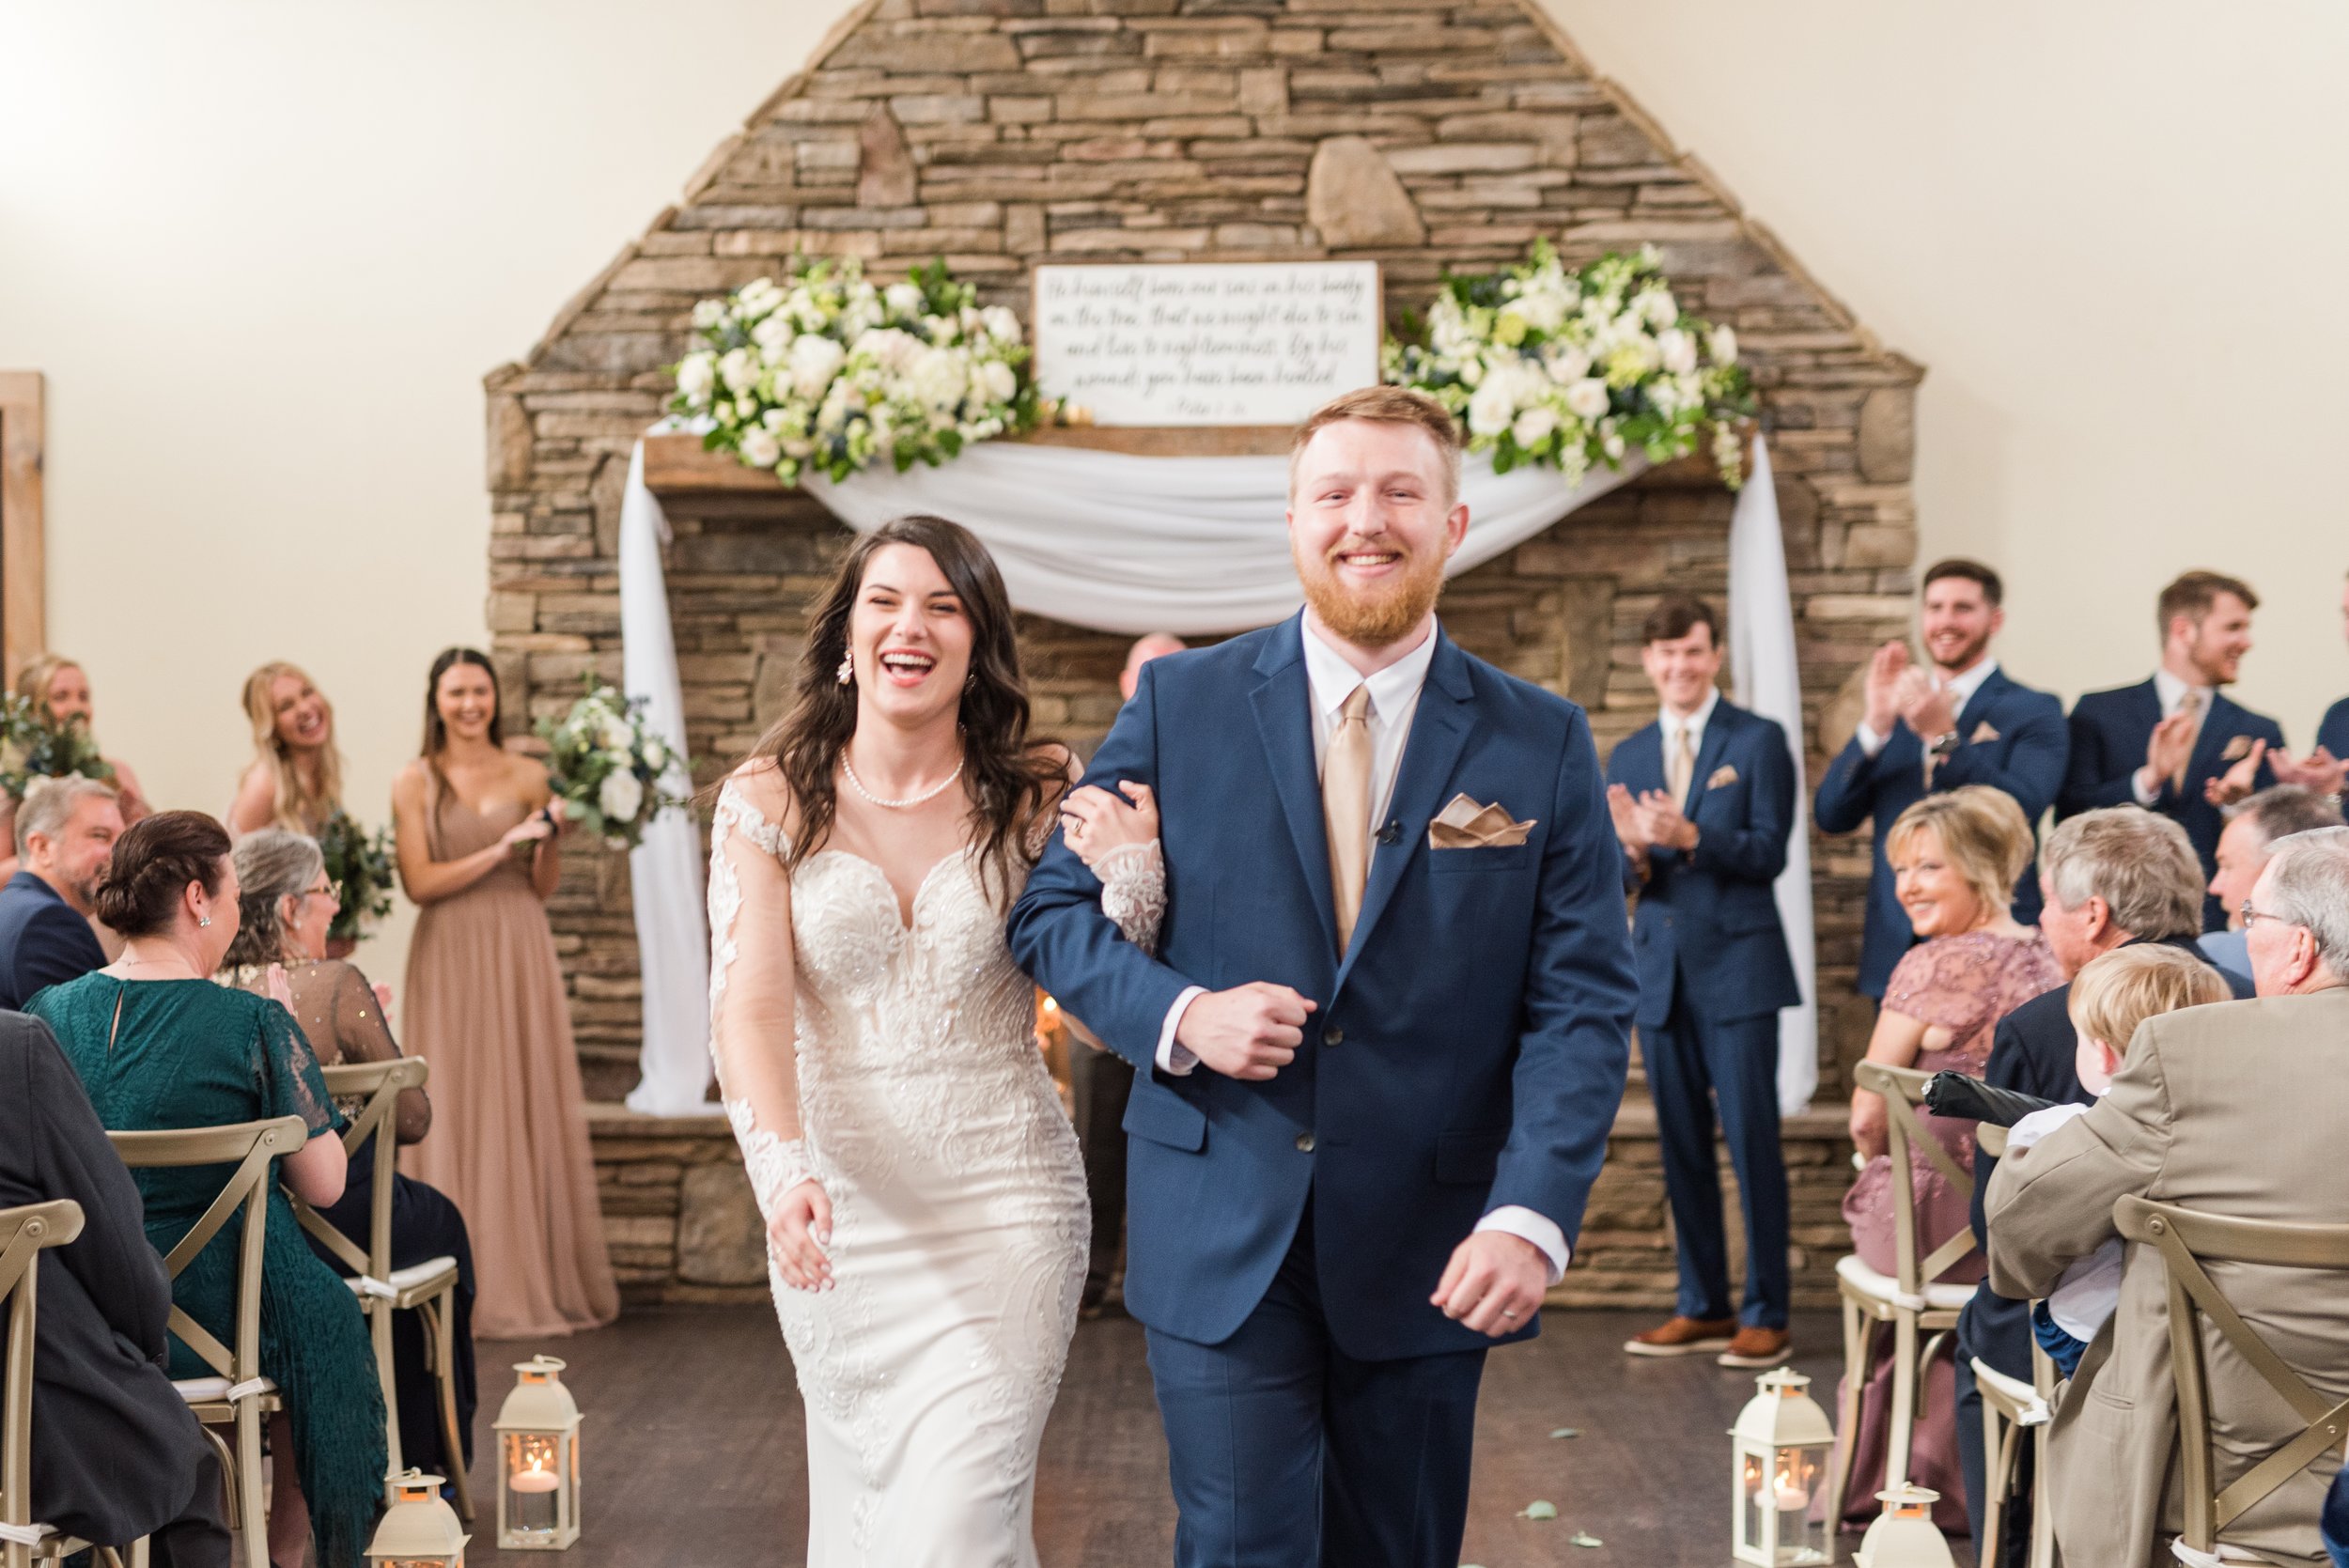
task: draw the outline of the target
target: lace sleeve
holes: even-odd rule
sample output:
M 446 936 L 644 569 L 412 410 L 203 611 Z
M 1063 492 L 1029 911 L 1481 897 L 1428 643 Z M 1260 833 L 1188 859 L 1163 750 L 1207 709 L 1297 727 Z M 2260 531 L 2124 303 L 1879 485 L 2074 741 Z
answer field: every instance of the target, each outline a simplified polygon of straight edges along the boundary
M 293 1017 L 273 999 L 258 998 L 255 1026 L 263 1115 L 270 1117 L 299 1115 L 312 1138 L 326 1132 L 341 1130 L 348 1123 L 329 1095 L 316 1055 Z M 238 995 L 223 987 L 224 994 Z
M 389 1029 L 374 989 L 365 974 L 351 964 L 328 960 L 318 968 L 332 972 L 331 1028 L 346 1061 L 377 1062 L 396 1060 L 402 1054 Z M 404 1145 L 421 1141 L 430 1129 L 431 1110 L 428 1089 L 419 1088 L 402 1091 L 395 1113 L 396 1139 Z
M 1143 843 L 1121 846 L 1109 851 L 1095 869 L 1103 886 L 1101 901 L 1103 912 L 1118 925 L 1128 940 L 1144 951 L 1154 953 L 1166 906 L 1166 882 L 1164 863 L 1159 840 L 1153 839 Z
M 713 817 L 708 908 L 712 942 L 710 971 L 711 1046 L 722 1101 L 739 1145 L 762 1215 L 770 1217 L 783 1194 L 811 1176 L 801 1129 L 795 1054 L 792 945 L 788 877 L 779 858 L 785 847 L 784 831 L 762 814 L 740 780 L 729 780 L 722 789 Z

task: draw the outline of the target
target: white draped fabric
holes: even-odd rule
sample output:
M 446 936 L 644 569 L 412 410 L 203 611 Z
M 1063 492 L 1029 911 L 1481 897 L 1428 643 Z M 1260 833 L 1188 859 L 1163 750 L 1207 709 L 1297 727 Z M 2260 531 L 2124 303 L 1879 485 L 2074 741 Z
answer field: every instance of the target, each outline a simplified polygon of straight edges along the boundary
M 1767 449 L 1757 436 L 1752 446 L 1748 476 L 1733 516 L 1730 538 L 1729 647 L 1735 700 L 1740 706 L 1780 723 L 1788 738 L 1795 767 L 1796 818 L 1784 869 L 1773 887 L 1777 906 L 1790 946 L 1803 1001 L 1781 1013 L 1781 1048 L 1777 1079 L 1781 1111 L 1790 1116 L 1806 1108 L 1817 1086 L 1817 1019 L 1812 897 L 1802 698 L 1781 523 Z
M 808 488 L 845 523 L 865 533 L 904 513 L 935 512 L 968 526 L 992 552 L 1018 610 L 1112 633 L 1221 634 L 1270 624 L 1295 612 L 1300 602 L 1283 524 L 1288 469 L 1285 457 L 1157 458 L 1015 442 L 975 445 L 945 467 L 867 472 L 844 482 L 812 479 Z M 682 814 L 660 818 L 631 860 L 646 1021 L 642 1086 L 629 1098 L 631 1109 L 663 1114 L 701 1110 L 708 1080 L 707 932 L 697 831 Z M 620 572 L 628 694 L 648 698 L 651 725 L 682 753 L 686 738 L 659 547 L 668 529 L 657 499 L 644 484 L 639 445 L 622 507 Z M 1500 555 L 1637 475 L 1644 466 L 1635 457 L 1621 473 L 1600 472 L 1571 487 L 1551 470 L 1528 467 L 1499 475 L 1481 458 L 1465 464 L 1461 488 L 1470 514 L 1470 536 L 1449 567 L 1455 575 Z M 1787 686 L 1792 688 L 1792 621 L 1773 495 L 1757 442 L 1757 474 L 1737 509 L 1741 525 L 1751 513 L 1770 550 L 1763 602 L 1739 598 L 1740 554 L 1733 549 L 1732 622 L 1781 628 Z M 1799 737 L 1799 704 L 1784 714 L 1762 707 Z M 1808 882 L 1799 929 L 1808 953 Z M 1788 1047 L 1785 1058 L 1809 1064 L 1812 1053 Z

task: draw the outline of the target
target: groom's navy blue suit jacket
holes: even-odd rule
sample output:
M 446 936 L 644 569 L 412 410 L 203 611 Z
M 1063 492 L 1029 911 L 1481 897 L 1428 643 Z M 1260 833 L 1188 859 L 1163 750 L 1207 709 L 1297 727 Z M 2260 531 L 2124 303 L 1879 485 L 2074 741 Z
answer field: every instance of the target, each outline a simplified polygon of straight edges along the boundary
M 1010 915 L 1009 942 L 1021 967 L 1139 1071 L 1124 1122 L 1129 1140 L 1127 1306 L 1152 1329 L 1209 1345 L 1236 1333 L 1268 1291 L 1310 1198 L 1323 1312 L 1339 1349 L 1359 1360 L 1395 1359 L 1489 1344 L 1428 1303 L 1451 1252 L 1492 1208 L 1523 1204 L 1575 1237 L 1624 1088 L 1635 986 L 1624 912 L 1621 870 L 1589 727 L 1579 707 L 1467 656 L 1439 631 L 1349 951 L 1339 956 L 1299 619 L 1210 648 L 1153 660 L 1088 770 L 1087 783 L 1143 782 L 1157 791 L 1170 895 L 1156 957 L 1127 942 L 1099 909 L 1100 884 L 1056 835 Z M 1296 1059 L 1268 1081 L 1239 1081 L 1201 1066 L 1180 1077 L 1155 1068 L 1165 1015 L 1187 986 L 1221 990 L 1257 981 L 1285 984 L 1318 1003 Z M 1431 849 L 1429 823 L 1460 792 L 1534 825 L 1516 846 Z

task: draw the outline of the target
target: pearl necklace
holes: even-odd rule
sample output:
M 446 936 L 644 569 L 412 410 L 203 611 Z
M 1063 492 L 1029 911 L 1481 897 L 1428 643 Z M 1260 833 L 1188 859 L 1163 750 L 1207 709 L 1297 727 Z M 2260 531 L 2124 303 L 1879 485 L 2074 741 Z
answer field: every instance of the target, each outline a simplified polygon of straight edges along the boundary
M 884 809 L 902 810 L 923 804 L 941 794 L 960 778 L 967 764 L 967 756 L 958 762 L 957 768 L 939 784 L 921 794 L 900 800 L 885 800 L 875 795 L 863 784 L 844 749 L 841 758 L 841 764 L 847 780 L 853 791 L 869 803 Z

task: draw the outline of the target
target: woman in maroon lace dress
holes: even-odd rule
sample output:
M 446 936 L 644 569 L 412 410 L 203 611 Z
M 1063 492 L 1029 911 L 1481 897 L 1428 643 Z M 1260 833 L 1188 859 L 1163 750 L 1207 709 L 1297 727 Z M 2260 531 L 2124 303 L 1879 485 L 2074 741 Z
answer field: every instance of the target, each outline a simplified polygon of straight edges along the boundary
M 1969 785 L 1921 799 L 1898 817 L 1886 840 L 1899 897 L 1921 941 L 1901 959 L 1890 981 L 1866 1056 L 1872 1062 L 1931 1072 L 1952 1070 L 1982 1076 L 1998 1021 L 2015 1007 L 2061 983 L 2061 971 L 2040 933 L 2011 919 L 2010 892 L 2032 861 L 2031 829 L 2010 796 L 1988 786 Z M 1867 1163 L 1842 1205 L 1860 1262 L 1887 1276 L 1897 1273 L 1893 1188 L 1884 1099 L 1871 1091 L 1854 1090 L 1850 1126 L 1854 1143 Z M 1914 1427 L 1908 1479 L 1941 1494 L 1936 1516 L 1945 1530 L 1965 1530 L 1964 1489 L 1957 1453 L 1950 1361 L 1937 1356 L 1923 1381 L 1921 1415 Z M 1864 1523 L 1881 1511 L 1874 1497 L 1884 1470 L 1891 1372 L 1889 1330 L 1878 1335 L 1877 1359 L 1862 1399 L 1845 1520 Z M 1968 1195 L 1945 1179 L 1922 1149 L 1910 1150 L 1919 1251 L 1924 1256 L 1969 1224 Z M 1921 1110 L 1921 1121 L 1961 1170 L 1972 1170 L 1975 1122 L 1940 1119 Z M 1940 1281 L 1966 1284 L 1982 1278 L 1984 1260 L 1975 1250 L 1940 1274 Z

